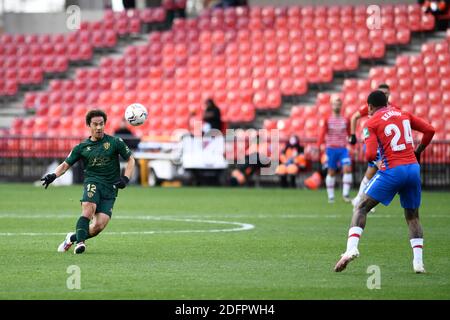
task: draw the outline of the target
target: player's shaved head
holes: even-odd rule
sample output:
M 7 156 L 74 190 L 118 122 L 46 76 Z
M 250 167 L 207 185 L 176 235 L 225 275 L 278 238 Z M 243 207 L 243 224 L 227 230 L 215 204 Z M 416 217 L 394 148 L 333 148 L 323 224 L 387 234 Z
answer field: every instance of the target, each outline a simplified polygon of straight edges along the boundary
M 382 91 L 385 95 L 387 99 L 388 101 L 389 99 L 390 93 L 390 89 L 389 85 L 385 84 L 387 83 L 383 83 L 378 86 L 378 90 Z
M 377 109 L 383 107 L 387 105 L 387 100 L 386 96 L 382 91 L 378 90 L 371 92 L 368 97 L 367 102 L 368 105 L 373 107 Z
M 383 83 L 379 85 L 378 88 L 379 89 L 383 89 L 390 90 L 389 84 L 388 86 L 386 83 Z
M 340 97 L 338 96 L 334 97 L 333 96 L 331 103 L 332 105 L 332 109 L 335 114 L 339 114 L 341 110 L 342 106 L 342 101 Z
M 86 114 L 86 125 L 89 126 L 90 126 L 91 122 L 91 119 L 95 117 L 102 117 L 104 121 L 105 124 L 107 120 L 107 116 L 106 113 L 101 110 L 95 109 L 90 111 Z

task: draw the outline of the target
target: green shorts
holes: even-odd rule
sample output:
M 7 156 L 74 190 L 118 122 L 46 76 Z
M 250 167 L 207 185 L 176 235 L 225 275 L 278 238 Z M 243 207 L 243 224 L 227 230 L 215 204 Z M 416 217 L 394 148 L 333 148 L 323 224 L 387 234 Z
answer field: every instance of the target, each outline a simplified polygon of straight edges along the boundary
M 117 190 L 112 187 L 114 186 L 108 187 L 103 184 L 89 182 L 91 183 L 85 183 L 83 190 L 84 190 L 82 198 L 79 202 L 90 202 L 96 204 L 96 213 L 104 213 L 111 217 L 114 204 L 117 194 Z

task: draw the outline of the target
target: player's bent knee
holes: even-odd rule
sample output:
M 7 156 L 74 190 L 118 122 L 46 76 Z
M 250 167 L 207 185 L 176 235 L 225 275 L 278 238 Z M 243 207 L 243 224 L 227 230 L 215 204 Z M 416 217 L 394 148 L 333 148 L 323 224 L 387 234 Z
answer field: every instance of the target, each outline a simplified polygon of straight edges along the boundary
M 356 208 L 357 211 L 362 214 L 366 214 L 374 207 L 379 203 L 366 195 L 360 202 Z
M 100 229 L 100 231 L 104 229 L 107 225 L 110 219 L 111 218 L 107 215 L 103 213 L 99 213 L 96 217 L 95 221 L 95 225 Z
M 90 231 L 91 237 L 98 235 L 101 232 L 105 229 L 106 225 L 106 224 L 95 223 L 91 225 Z
M 90 230 L 90 236 L 93 237 L 97 235 L 101 232 L 101 229 L 98 227 L 100 226 L 94 225 L 93 224 Z

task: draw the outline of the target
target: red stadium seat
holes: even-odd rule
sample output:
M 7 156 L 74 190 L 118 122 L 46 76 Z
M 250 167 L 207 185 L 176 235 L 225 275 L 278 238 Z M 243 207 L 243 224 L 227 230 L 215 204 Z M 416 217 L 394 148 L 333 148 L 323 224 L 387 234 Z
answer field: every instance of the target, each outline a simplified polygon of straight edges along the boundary
M 416 77 L 418 78 L 413 78 L 413 88 L 416 90 L 422 90 L 427 87 L 426 79 L 423 77 Z
M 358 43 L 358 53 L 362 58 L 367 59 L 372 57 L 372 53 L 371 51 L 372 45 L 370 41 L 367 40 L 363 40 Z
M 345 69 L 346 70 L 351 70 L 349 71 L 356 70 L 359 66 L 359 56 L 356 54 L 348 53 L 345 57 L 345 63 L 344 61 Z
M 413 102 L 413 103 L 417 105 L 422 104 L 426 104 L 427 102 L 427 95 L 426 91 L 417 91 L 414 93 Z
M 324 83 L 331 82 L 333 78 L 333 70 L 331 66 L 321 66 L 319 72 L 319 82 Z
M 355 79 L 345 79 L 343 83 L 343 88 L 344 92 L 353 91 L 357 90 L 357 80 Z
M 280 85 L 279 87 L 283 95 L 292 95 L 296 94 L 296 91 L 294 87 L 294 79 L 289 77 L 285 78 L 283 78 L 280 83 Z
M 444 91 L 443 93 L 442 91 L 442 96 L 441 100 L 442 104 L 448 108 L 450 105 L 450 93 Z
M 303 116 L 305 108 L 304 106 L 294 106 L 291 110 L 291 118 L 303 118 Z
M 382 38 L 385 43 L 389 45 L 395 44 L 397 41 L 397 33 L 395 29 L 387 28 L 383 30 Z
M 411 75 L 414 77 L 423 77 L 426 71 L 423 65 L 417 65 L 415 66 L 411 66 Z
M 395 17 L 394 24 L 396 29 L 400 29 L 409 28 L 409 20 L 407 16 L 405 15 L 396 15 Z
M 305 75 L 308 81 L 309 82 L 314 83 L 318 83 L 322 80 L 319 67 L 316 65 L 312 64 L 307 66 Z
M 450 77 L 450 66 L 445 65 L 441 65 L 439 68 L 439 73 L 441 77 L 441 78 L 445 78 Z
M 425 72 L 428 77 L 438 77 L 439 75 L 439 66 L 437 65 L 430 65 L 425 67 Z
M 403 76 L 404 77 L 400 77 L 398 81 L 399 90 L 411 90 L 413 87 L 413 82 L 411 78 Z
M 293 90 L 296 95 L 301 95 L 306 93 L 308 89 L 308 84 L 306 79 L 304 78 L 297 78 L 293 80 Z
M 385 44 L 381 41 L 374 41 L 372 45 L 371 52 L 372 57 L 377 58 L 383 58 L 385 54 L 385 49 L 386 51 Z
M 128 20 L 128 23 L 127 30 L 129 34 L 139 34 L 141 30 L 141 22 L 139 18 L 135 17 Z
M 441 80 L 440 85 L 442 90 L 445 91 L 450 91 L 450 77 L 445 77 L 441 78 Z
M 440 98 L 438 104 L 431 104 L 428 113 L 428 118 L 430 121 L 437 120 L 444 120 L 442 116 L 442 112 L 443 112 L 442 108 L 439 103 L 440 103 Z
M 369 37 L 369 32 L 367 28 L 359 28 L 361 29 L 354 30 L 354 40 L 359 42 L 360 41 L 367 41 Z
M 398 103 L 401 105 L 408 105 L 412 103 L 414 98 L 414 95 L 412 91 L 406 90 L 404 91 L 400 91 L 399 94 L 399 98 Z
M 411 33 L 409 29 L 405 28 L 400 28 L 402 29 L 397 29 L 396 34 L 396 43 L 399 44 L 405 45 L 410 43 L 411 37 Z
M 448 42 L 444 40 L 445 41 L 440 41 L 436 43 L 435 48 L 435 53 L 438 54 L 448 54 L 449 52 L 449 47 L 450 47 Z
M 441 86 L 441 79 L 438 77 L 434 77 L 430 78 L 427 78 L 427 84 L 428 90 L 432 91 L 439 90 L 440 90 Z
M 434 16 L 430 14 L 425 14 L 427 15 L 423 15 L 421 21 L 421 29 L 426 31 L 433 30 L 435 26 L 435 20 Z
M 396 66 L 399 67 L 409 67 L 410 65 L 410 56 L 401 54 L 403 55 L 401 55 L 397 56 L 396 61 Z

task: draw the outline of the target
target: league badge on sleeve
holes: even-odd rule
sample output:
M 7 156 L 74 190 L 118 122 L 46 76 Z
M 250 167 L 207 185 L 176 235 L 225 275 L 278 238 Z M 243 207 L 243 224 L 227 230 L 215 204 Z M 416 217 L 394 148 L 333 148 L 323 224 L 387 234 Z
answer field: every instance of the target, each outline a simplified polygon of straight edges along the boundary
M 367 127 L 366 126 L 363 130 L 363 135 L 364 139 L 367 139 L 368 138 L 370 134 L 369 135 L 369 131 Z

